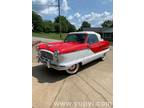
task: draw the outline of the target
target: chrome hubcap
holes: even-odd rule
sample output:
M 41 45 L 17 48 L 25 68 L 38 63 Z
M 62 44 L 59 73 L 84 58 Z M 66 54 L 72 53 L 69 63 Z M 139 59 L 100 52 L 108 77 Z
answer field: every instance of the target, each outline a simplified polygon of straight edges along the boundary
M 76 65 L 72 65 L 69 69 L 65 70 L 68 72 L 66 73 L 73 74 L 74 74 L 78 72 L 79 68 L 79 64 L 74 64 Z
M 70 67 L 69 70 L 74 70 L 76 66 L 74 65 Z

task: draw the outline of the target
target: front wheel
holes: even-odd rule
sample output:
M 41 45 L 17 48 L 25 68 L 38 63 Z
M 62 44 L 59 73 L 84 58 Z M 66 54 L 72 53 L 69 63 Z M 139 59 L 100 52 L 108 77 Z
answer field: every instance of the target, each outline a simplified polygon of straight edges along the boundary
M 106 58 L 106 52 L 101 58 L 101 59 L 103 62 Z
M 78 72 L 80 65 L 79 64 L 75 64 L 73 65 L 68 69 L 66 71 L 67 73 L 73 75 L 71 74 L 76 74 Z

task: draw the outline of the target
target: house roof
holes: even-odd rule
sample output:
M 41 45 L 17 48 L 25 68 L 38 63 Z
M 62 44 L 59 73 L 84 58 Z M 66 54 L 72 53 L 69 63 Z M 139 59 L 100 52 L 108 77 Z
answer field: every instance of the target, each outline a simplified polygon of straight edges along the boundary
M 83 28 L 83 31 L 91 31 L 98 32 L 102 32 L 102 28 L 100 27 L 96 27 L 98 28 Z
M 92 31 L 100 33 L 112 33 L 113 31 L 113 27 L 109 28 L 104 28 L 99 27 L 95 28 L 83 28 L 83 31 Z
M 113 28 L 111 27 L 112 28 L 107 28 L 103 29 L 103 32 L 106 33 L 112 33 L 113 32 Z

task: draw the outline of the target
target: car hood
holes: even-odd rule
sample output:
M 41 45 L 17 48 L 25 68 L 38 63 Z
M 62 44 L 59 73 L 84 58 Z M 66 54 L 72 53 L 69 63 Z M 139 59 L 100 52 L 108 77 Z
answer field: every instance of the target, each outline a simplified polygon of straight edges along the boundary
M 43 49 L 48 50 L 52 52 L 57 51 L 55 50 L 59 51 L 60 54 L 68 53 L 80 50 L 85 49 L 86 49 L 88 45 L 85 43 L 71 42 L 51 42 L 47 43 L 42 43 L 38 45 L 39 49 Z

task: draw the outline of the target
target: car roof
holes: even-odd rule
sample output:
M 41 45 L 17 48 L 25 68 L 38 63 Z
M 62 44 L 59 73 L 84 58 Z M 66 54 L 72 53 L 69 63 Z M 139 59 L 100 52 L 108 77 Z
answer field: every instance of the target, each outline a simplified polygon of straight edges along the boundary
M 81 31 L 77 32 L 71 32 L 67 34 L 93 34 L 100 35 L 98 33 L 91 31 Z

